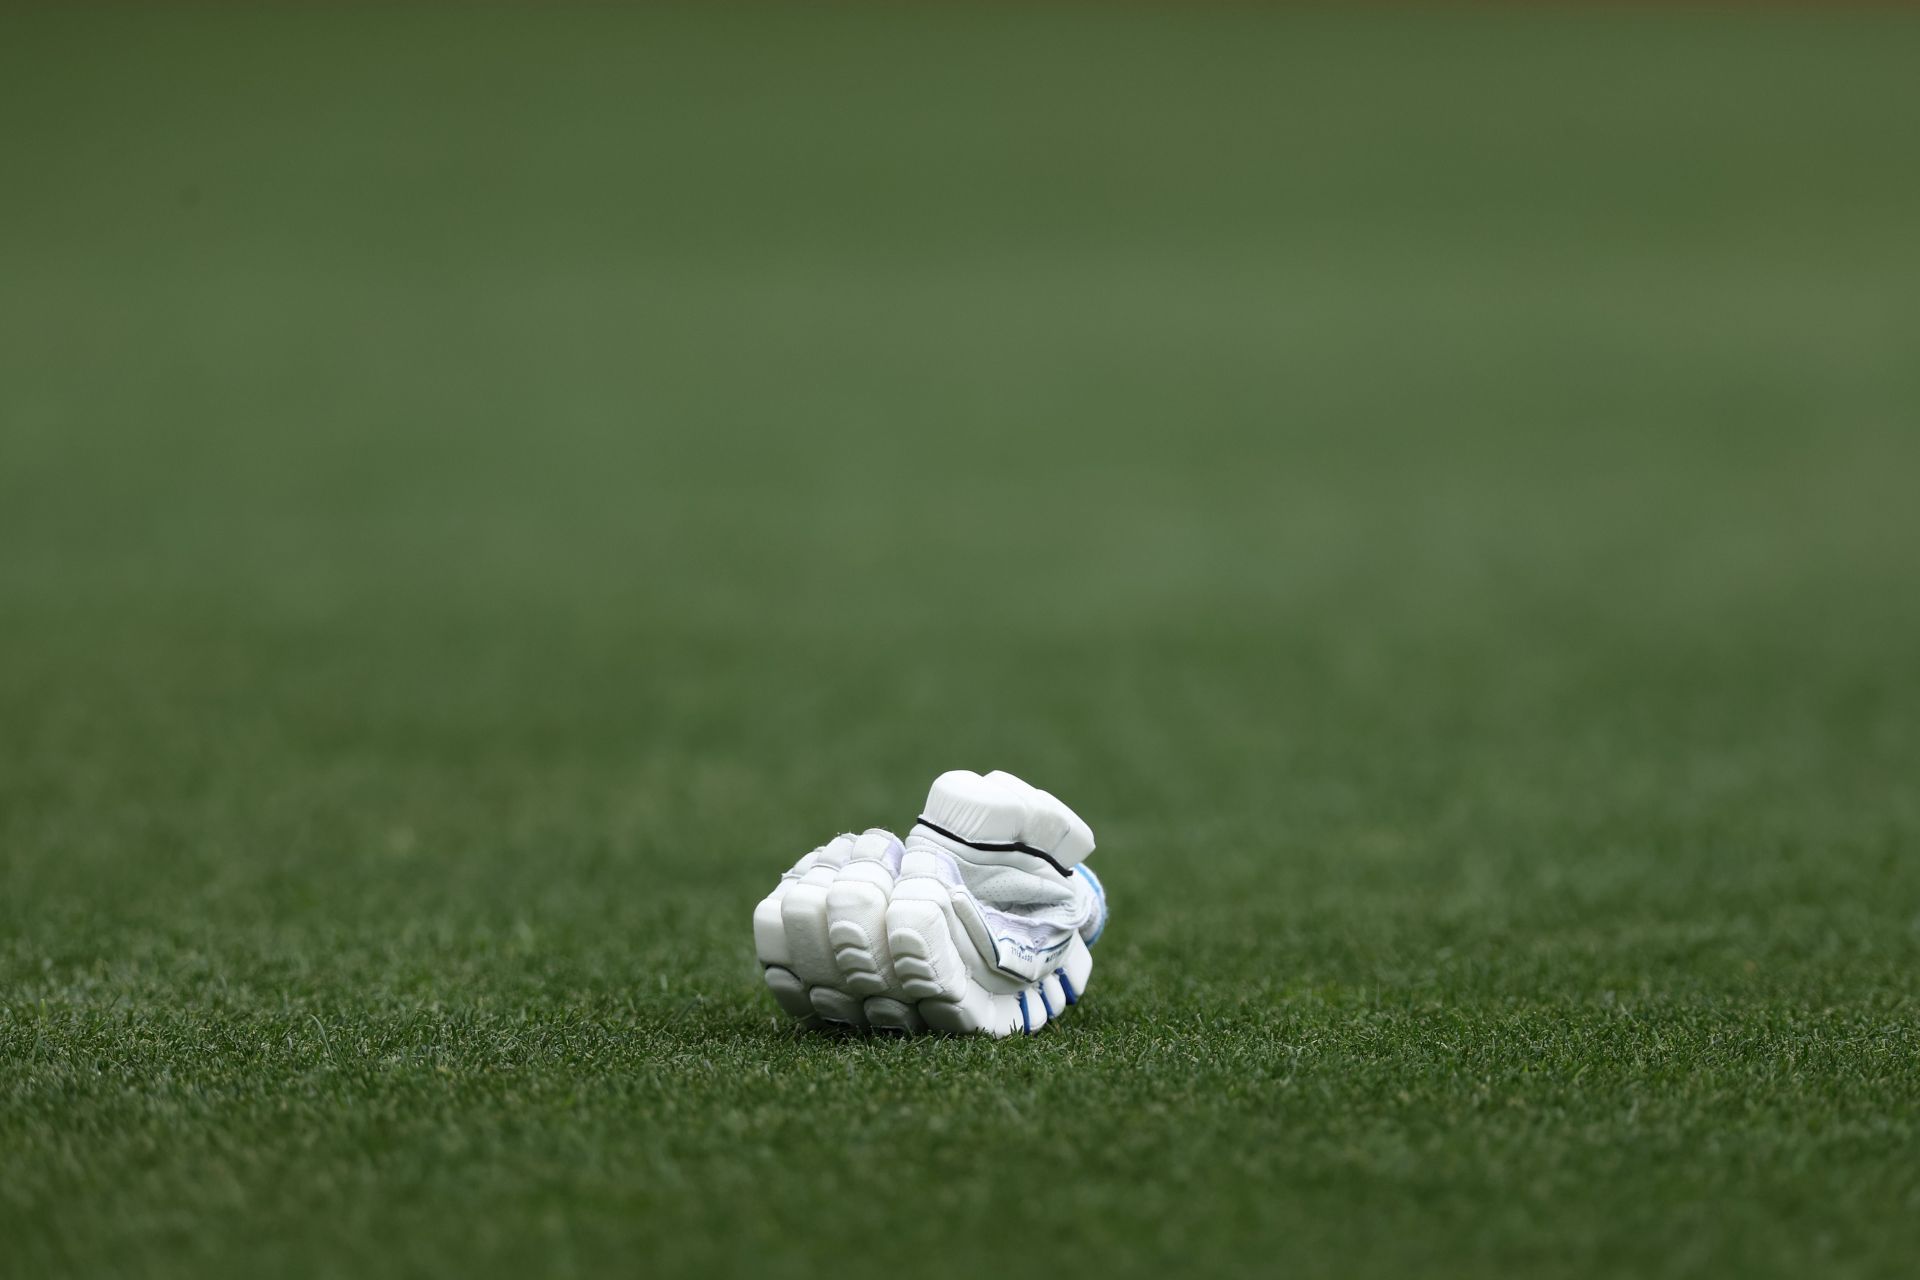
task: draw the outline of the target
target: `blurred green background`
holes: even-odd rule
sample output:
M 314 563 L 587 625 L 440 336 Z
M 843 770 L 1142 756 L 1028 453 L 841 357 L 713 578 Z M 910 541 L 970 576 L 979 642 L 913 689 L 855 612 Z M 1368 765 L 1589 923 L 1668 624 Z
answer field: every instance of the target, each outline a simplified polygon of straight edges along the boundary
M 1920 214 L 1920 21 L 1903 12 L 1012 7 L 16 7 L 0 23 L 0 1233 L 18 1274 L 350 1273 L 1047 1269 L 1126 1274 L 1904 1274 L 1920 1244 Z M 1093 822 L 1117 917 L 1076 1020 L 1010 1045 L 793 1037 L 759 987 L 746 921 L 778 870 L 835 830 L 910 821 L 929 778 L 949 767 L 1010 768 L 1059 793 Z

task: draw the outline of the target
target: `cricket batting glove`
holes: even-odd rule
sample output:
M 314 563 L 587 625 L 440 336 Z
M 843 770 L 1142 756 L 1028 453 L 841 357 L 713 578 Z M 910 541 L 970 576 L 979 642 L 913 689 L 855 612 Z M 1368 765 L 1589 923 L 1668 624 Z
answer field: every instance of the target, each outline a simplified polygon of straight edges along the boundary
M 917 1032 L 929 1030 L 999 1036 L 1036 1032 L 1079 1000 L 1091 977 L 1090 947 L 1104 927 L 1108 910 L 1100 883 L 1083 864 L 1095 845 L 1090 828 L 1059 800 L 1009 774 L 954 771 L 936 778 L 923 811 L 904 842 L 882 829 L 840 837 L 802 858 L 754 912 L 755 939 L 768 986 L 781 1007 L 802 1020 Z

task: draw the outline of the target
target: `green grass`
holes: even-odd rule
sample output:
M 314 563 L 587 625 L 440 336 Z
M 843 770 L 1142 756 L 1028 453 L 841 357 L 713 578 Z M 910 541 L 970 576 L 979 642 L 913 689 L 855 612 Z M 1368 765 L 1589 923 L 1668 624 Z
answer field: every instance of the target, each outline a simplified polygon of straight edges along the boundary
M 1920 476 L 1920 23 L 1901 13 L 1355 14 L 1204 8 L 95 10 L 10 12 L 0 62 L 0 1271 L 24 1276 L 519 1274 L 1311 1275 L 1905 1275 L 1920 1244 Z M 1009 767 L 1057 791 L 1093 822 L 1116 915 L 1082 1010 L 1040 1039 L 1000 1044 L 795 1037 L 759 988 L 747 916 L 781 867 L 834 830 L 908 821 L 934 773 Z

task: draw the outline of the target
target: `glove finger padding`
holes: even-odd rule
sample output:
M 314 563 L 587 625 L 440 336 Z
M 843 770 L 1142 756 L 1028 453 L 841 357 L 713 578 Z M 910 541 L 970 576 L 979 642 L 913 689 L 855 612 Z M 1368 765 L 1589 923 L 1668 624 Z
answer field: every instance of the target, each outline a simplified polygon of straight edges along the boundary
M 815 863 L 789 886 L 779 905 L 792 971 L 810 987 L 837 981 L 838 970 L 829 941 L 826 898 L 840 868 L 846 864 L 854 842 L 853 836 L 841 835 L 817 852 Z
M 899 840 L 888 832 L 874 830 L 858 838 L 845 865 L 840 868 L 826 898 L 828 940 L 833 949 L 837 973 L 833 993 L 811 992 L 810 997 L 817 1011 L 830 1020 L 910 1031 L 921 1029 L 922 1022 L 899 988 L 887 936 L 886 916 L 904 851 Z
M 808 994 L 810 987 L 837 975 L 827 937 L 825 894 L 851 852 L 855 837 L 843 835 L 805 855 L 784 875 L 773 891 L 757 905 L 753 918 L 756 948 L 769 990 L 782 1008 L 795 1017 L 812 1020 L 815 1011 Z

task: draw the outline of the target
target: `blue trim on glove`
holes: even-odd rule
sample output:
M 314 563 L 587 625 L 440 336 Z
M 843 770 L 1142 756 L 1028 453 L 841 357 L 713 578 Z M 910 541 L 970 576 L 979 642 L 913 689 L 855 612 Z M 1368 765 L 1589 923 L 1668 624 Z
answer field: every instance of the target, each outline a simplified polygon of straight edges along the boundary
M 1103 932 L 1109 916 L 1109 910 L 1104 889 L 1098 878 L 1083 862 L 1074 868 L 1075 873 L 1083 877 L 1093 889 L 1100 904 L 1100 920 L 1092 935 L 1086 939 L 1086 944 L 1090 947 L 1096 943 Z

